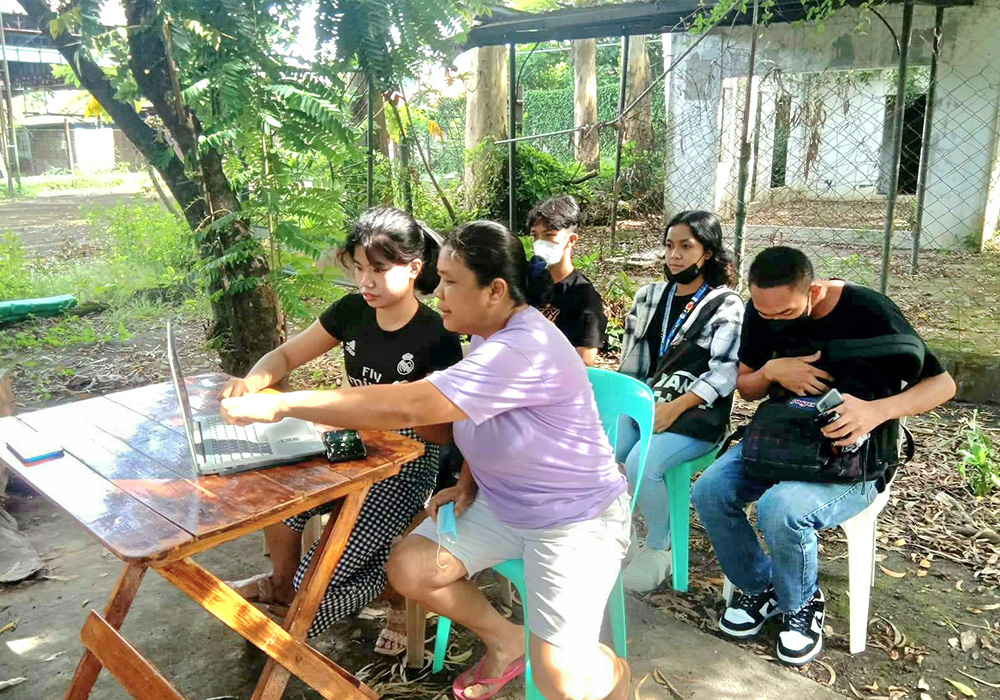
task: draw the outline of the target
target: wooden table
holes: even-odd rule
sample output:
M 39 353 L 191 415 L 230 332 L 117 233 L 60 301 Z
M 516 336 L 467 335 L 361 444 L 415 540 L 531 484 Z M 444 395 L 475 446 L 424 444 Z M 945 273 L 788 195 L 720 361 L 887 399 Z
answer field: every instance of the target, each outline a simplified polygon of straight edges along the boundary
M 126 564 L 102 616 L 92 610 L 81 636 L 87 648 L 64 698 L 71 700 L 87 699 L 103 666 L 136 698 L 183 698 L 118 632 L 148 567 L 154 570 L 270 657 L 256 688 L 254 700 L 280 698 L 291 673 L 329 699 L 377 698 L 372 690 L 304 642 L 369 489 L 374 483 L 397 474 L 401 466 L 423 454 L 423 444 L 392 432 L 361 431 L 369 452 L 366 460 L 330 465 L 323 456 L 301 463 L 227 476 L 197 477 L 190 457 L 172 385 L 163 383 L 11 417 L 0 418 L 0 461 L 76 521 Z M 206 569 L 193 561 L 192 556 L 327 502 L 342 501 L 328 525 L 283 625 L 279 626 Z M 33 432 L 52 436 L 65 448 L 65 457 L 25 467 L 5 448 L 8 437 Z M 206 415 L 218 412 L 217 394 L 227 376 L 218 374 L 187 378 L 193 413 Z

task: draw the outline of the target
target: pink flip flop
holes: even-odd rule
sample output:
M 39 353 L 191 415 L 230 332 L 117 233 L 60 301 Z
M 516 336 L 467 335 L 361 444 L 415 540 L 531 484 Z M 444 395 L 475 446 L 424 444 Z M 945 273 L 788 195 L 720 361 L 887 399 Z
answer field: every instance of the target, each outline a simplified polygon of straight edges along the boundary
M 481 678 L 484 659 L 480 660 L 474 667 L 463 672 L 453 683 L 453 692 L 456 700 L 473 700 L 465 695 L 465 691 L 472 685 L 484 685 L 491 686 L 492 690 L 474 700 L 489 700 L 494 697 L 510 682 L 525 672 L 526 660 L 523 655 L 509 664 L 500 678 L 492 679 Z

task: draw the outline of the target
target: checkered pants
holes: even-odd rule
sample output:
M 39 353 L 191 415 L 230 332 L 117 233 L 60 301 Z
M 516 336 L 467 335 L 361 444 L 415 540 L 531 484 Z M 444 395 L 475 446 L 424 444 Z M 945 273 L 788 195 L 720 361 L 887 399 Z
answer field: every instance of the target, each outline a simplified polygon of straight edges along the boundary
M 426 448 L 423 456 L 403 466 L 398 475 L 377 483 L 370 490 L 361 509 L 357 522 L 335 571 L 309 632 L 310 637 L 318 635 L 336 621 L 355 615 L 381 593 L 387 582 L 385 568 L 393 541 L 403 533 L 425 506 L 435 487 L 440 459 L 440 448 L 419 438 L 412 429 L 396 431 L 407 437 L 420 440 Z M 332 502 L 283 521 L 292 529 L 301 532 L 311 517 L 328 513 L 334 508 Z M 317 541 L 301 561 L 294 577 L 294 587 L 299 588 L 316 549 Z

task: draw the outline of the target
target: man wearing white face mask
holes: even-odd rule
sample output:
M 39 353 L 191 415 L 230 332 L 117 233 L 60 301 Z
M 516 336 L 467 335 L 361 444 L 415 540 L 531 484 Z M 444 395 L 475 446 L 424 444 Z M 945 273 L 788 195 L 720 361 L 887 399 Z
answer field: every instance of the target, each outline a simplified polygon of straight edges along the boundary
M 543 201 L 529 213 L 527 222 L 532 238 L 533 261 L 544 264 L 545 270 L 540 269 L 542 264 L 531 265 L 533 274 L 544 274 L 546 270 L 552 281 L 552 290 L 545 306 L 539 310 L 563 332 L 588 366 L 593 366 L 599 351 L 604 348 L 606 341 L 607 318 L 604 312 L 602 299 L 592 283 L 583 273 L 575 269 L 572 259 L 572 251 L 579 237 L 577 232 L 580 215 L 580 208 L 573 196 L 563 195 Z

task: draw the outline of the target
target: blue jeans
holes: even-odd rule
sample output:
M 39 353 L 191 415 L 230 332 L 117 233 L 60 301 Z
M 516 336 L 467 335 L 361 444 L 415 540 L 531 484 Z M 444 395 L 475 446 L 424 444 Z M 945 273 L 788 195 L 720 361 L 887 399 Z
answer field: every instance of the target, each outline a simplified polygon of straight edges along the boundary
M 648 529 L 646 544 L 650 549 L 670 549 L 669 504 L 665 476 L 668 470 L 706 453 L 713 447 L 712 443 L 670 432 L 652 434 L 642 480 L 636 500 L 637 505 L 641 511 Z M 640 453 L 638 426 L 632 420 L 623 418 L 620 422 L 616 451 L 616 460 L 625 463 L 627 477 L 631 488 L 635 493 Z
M 875 481 L 853 483 L 822 483 L 787 481 L 775 483 L 756 480 L 747 475 L 742 455 L 742 444 L 737 444 L 706 470 L 692 487 L 692 502 L 711 540 L 722 570 L 737 588 L 748 594 L 763 592 L 773 584 L 781 613 L 793 614 L 802 609 L 818 589 L 818 530 L 834 527 L 864 510 L 878 494 Z M 745 506 L 756 500 L 758 525 L 771 555 L 765 554 L 744 510 Z

